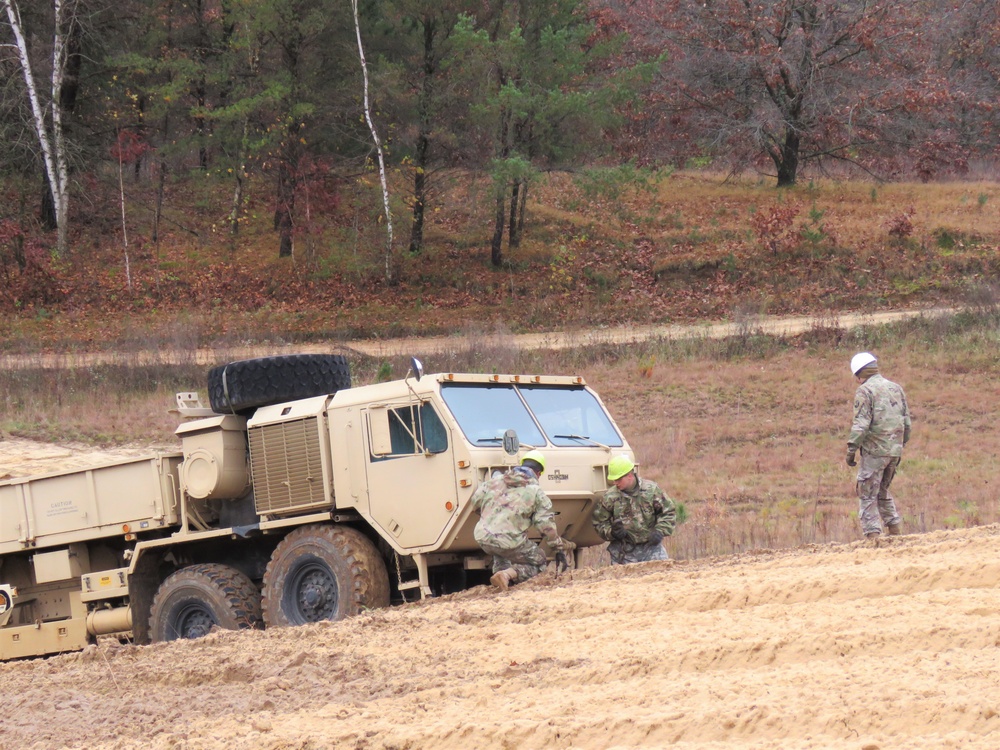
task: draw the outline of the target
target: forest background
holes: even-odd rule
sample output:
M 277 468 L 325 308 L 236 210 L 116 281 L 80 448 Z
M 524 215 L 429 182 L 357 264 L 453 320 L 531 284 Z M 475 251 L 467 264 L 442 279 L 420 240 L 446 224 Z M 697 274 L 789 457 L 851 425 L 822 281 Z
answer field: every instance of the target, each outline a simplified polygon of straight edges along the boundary
M 622 293 L 646 270 L 659 281 L 686 269 L 703 278 L 720 271 L 747 290 L 758 285 L 739 268 L 748 251 L 767 249 L 774 260 L 804 246 L 810 255 L 863 250 L 867 239 L 835 224 L 831 206 L 814 192 L 822 179 L 864 183 L 853 195 L 879 205 L 879 239 L 910 240 L 923 217 L 910 197 L 885 195 L 886 184 L 969 180 L 963 200 L 987 214 L 996 208 L 974 182 L 993 178 L 1000 144 L 1000 10 L 989 0 L 887 0 L 880 2 L 693 0 L 351 0 L 123 0 L 1 0 L 0 24 L 0 312 L 22 318 L 95 308 L 136 319 L 149 313 L 231 306 L 243 311 L 367 308 L 335 324 L 384 336 L 386 324 L 448 327 L 385 302 L 425 295 L 433 305 L 495 307 L 498 294 L 523 299 L 545 265 L 553 291 Z M 714 289 L 679 312 L 653 300 L 600 315 L 644 320 L 719 314 Z M 757 188 L 739 204 L 672 178 L 676 170 L 704 170 Z M 514 327 L 556 322 L 567 306 L 560 301 Z M 966 227 L 930 226 L 937 242 L 954 244 Z M 697 292 L 682 278 L 677 292 Z
M 507 1 L 144 0 L 0 1 L 0 348 L 29 366 L 1 371 L 4 399 L 0 433 L 65 443 L 169 442 L 175 424 L 165 412 L 173 392 L 199 386 L 204 367 L 135 364 L 138 351 L 214 349 L 222 359 L 243 344 L 325 342 L 348 351 L 353 338 L 454 334 L 455 350 L 428 362 L 430 369 L 581 372 L 601 392 L 647 468 L 690 508 L 691 520 L 670 549 L 675 558 L 854 536 L 850 473 L 839 463 L 852 383 L 842 368 L 854 349 L 872 348 L 910 392 L 918 415 L 911 455 L 898 481 L 913 531 L 1000 520 L 991 485 L 998 451 L 986 422 L 996 390 L 1000 214 L 996 170 L 1000 134 L 1000 10 L 987 0 L 813 1 L 563 0 Z M 512 332 L 737 319 L 742 333 L 730 341 L 609 346 L 563 354 L 517 352 L 506 336 Z M 891 329 L 869 326 L 848 333 L 839 324 L 839 312 L 929 306 L 961 307 L 962 312 Z M 753 321 L 764 314 L 812 313 L 824 319 L 811 333 L 790 341 L 760 336 Z M 91 368 L 32 368 L 34 353 L 93 349 L 118 351 L 119 363 Z M 403 375 L 405 361 L 352 358 L 356 383 Z

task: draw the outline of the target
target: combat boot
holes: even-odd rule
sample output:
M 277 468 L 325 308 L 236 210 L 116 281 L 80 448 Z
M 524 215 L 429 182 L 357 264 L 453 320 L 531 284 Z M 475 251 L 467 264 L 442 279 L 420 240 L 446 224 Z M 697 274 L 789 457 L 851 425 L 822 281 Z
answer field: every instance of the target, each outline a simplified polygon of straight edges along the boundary
M 867 540 L 878 540 L 880 536 L 880 532 L 868 532 L 865 536 Z
M 518 577 L 517 571 L 511 567 L 498 572 L 493 575 L 490 580 L 492 585 L 502 590 L 507 590 L 510 584 L 516 581 Z
M 891 536 L 898 536 L 902 535 L 901 524 L 887 525 L 888 534 Z

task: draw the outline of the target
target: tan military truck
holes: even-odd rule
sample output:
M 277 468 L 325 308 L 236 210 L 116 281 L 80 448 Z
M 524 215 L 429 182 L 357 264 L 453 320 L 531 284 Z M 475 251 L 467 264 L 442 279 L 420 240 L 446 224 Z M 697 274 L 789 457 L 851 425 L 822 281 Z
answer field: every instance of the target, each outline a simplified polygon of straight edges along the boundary
M 540 483 L 554 503 L 560 535 L 582 547 L 601 543 L 590 524 L 593 505 L 607 487 L 606 466 L 611 455 L 632 452 L 598 395 L 579 377 L 543 375 L 423 374 L 417 361 L 403 380 L 351 388 L 348 364 L 339 355 L 295 355 L 230 363 L 209 372 L 209 407 L 200 407 L 195 393 L 178 394 L 180 450 L 79 470 L 0 481 L 0 660 L 79 650 L 103 635 L 144 643 L 197 637 L 216 627 L 231 629 L 283 626 L 340 618 L 399 601 L 451 592 L 488 582 L 487 560 L 472 538 L 477 517 L 468 503 L 476 486 L 494 472 L 512 466 L 526 450 L 541 448 L 548 462 Z

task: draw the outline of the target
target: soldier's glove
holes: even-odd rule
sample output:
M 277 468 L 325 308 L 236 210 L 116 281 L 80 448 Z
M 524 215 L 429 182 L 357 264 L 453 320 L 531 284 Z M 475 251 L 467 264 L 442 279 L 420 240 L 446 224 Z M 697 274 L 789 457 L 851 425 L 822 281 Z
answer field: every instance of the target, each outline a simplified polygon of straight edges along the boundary
M 570 552 L 576 549 L 576 545 L 573 541 L 560 538 L 552 545 L 557 550 L 561 552 Z
M 662 533 L 654 529 L 649 535 L 647 540 L 648 544 L 660 544 L 664 538 Z
M 849 448 L 846 455 L 846 462 L 848 466 L 853 467 L 857 465 L 856 454 L 856 450 Z
M 611 530 L 611 539 L 617 541 L 624 541 L 627 536 L 627 532 L 622 521 L 617 520 L 612 523 Z

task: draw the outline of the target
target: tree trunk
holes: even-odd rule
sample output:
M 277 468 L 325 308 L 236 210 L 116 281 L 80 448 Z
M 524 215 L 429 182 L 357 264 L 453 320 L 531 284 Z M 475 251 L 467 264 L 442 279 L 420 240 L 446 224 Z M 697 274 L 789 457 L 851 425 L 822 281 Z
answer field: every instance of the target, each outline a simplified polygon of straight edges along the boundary
M 491 244 L 491 261 L 493 266 L 497 267 L 501 266 L 503 260 L 502 251 L 502 240 L 504 231 L 505 217 L 505 194 L 498 192 L 496 200 L 496 215 L 495 228 Z
M 511 189 L 510 211 L 508 235 L 509 239 L 509 246 L 511 249 L 519 247 L 520 237 L 517 226 L 519 198 L 520 181 L 514 183 Z
M 522 182 L 522 186 L 520 194 L 519 213 L 517 227 L 518 240 L 520 241 L 521 236 L 523 235 L 526 205 L 528 196 L 528 183 L 526 180 Z
M 411 231 L 409 250 L 410 254 L 419 254 L 423 248 L 423 234 L 425 199 L 425 170 L 420 166 L 421 152 L 425 140 L 421 135 L 421 140 L 418 144 L 417 151 L 417 168 L 414 178 L 414 197 L 412 210 Z
M 159 166 L 159 173 L 157 177 L 157 186 L 155 207 L 153 221 L 152 236 L 152 240 L 159 253 L 159 227 L 161 218 L 165 192 L 165 181 L 168 167 L 166 161 L 161 159 Z
M 394 271 L 393 252 L 393 226 L 389 192 L 387 182 L 384 150 L 371 114 L 369 95 L 369 81 L 368 70 L 362 41 L 358 5 L 358 0 L 351 0 L 352 9 L 360 63 L 363 75 L 363 108 L 365 120 L 369 128 L 374 146 L 376 150 L 383 201 L 383 207 L 386 224 L 386 241 L 384 257 L 384 264 L 385 280 L 388 285 L 395 285 L 398 280 Z
M 236 252 L 236 241 L 239 233 L 240 217 L 242 209 L 244 195 L 245 153 L 249 130 L 249 119 L 244 116 L 242 128 L 242 135 L 238 149 L 236 163 L 237 167 L 234 171 L 235 183 L 230 215 L 230 252 Z
M 436 65 L 434 59 L 434 43 L 435 23 L 432 17 L 426 15 L 423 19 L 424 37 L 423 79 L 419 104 L 419 132 L 417 137 L 415 159 L 414 192 L 409 250 L 412 255 L 422 252 L 426 196 L 426 176 L 430 145 L 430 135 L 432 124 L 430 120 L 431 98 L 433 94 L 433 77 L 436 71 Z
M 40 223 L 45 230 L 55 230 L 58 226 L 52 187 L 47 171 L 43 171 L 43 180 L 40 205 Z
M 502 264 L 502 242 L 506 213 L 506 186 L 496 187 L 496 213 L 494 234 L 491 243 L 491 261 L 496 268 Z M 509 156 L 510 150 L 509 138 L 510 114 L 504 106 L 500 112 L 500 118 L 498 132 L 497 154 L 501 159 L 505 159 Z M 502 87 L 506 79 L 505 73 L 501 70 L 498 75 L 499 85 Z
M 785 136 L 785 140 L 778 156 L 775 160 L 777 168 L 777 187 L 789 187 L 796 184 L 799 159 L 800 137 L 797 131 L 792 128 L 787 128 Z
M 64 255 L 68 250 L 68 218 L 69 214 L 68 165 L 62 119 L 62 94 L 67 52 L 65 24 L 66 4 L 72 4 L 73 0 L 53 0 L 53 27 L 50 86 L 50 99 L 47 103 L 41 100 L 32 67 L 31 58 L 23 31 L 19 9 L 16 0 L 0 0 L 7 13 L 8 19 L 16 42 L 15 46 L 27 89 L 34 127 L 41 151 L 50 190 L 57 231 L 57 254 Z M 47 108 L 50 116 L 47 121 L 45 114 Z
M 206 120 L 203 116 L 197 114 L 194 118 L 198 135 L 198 158 L 199 168 L 203 171 L 207 171 L 209 166 L 209 161 L 207 145 L 208 135 L 208 130 Z M 198 106 L 198 112 L 204 111 L 206 100 L 206 86 L 204 77 L 201 77 L 195 89 L 195 96 Z
M 275 214 L 274 225 L 279 234 L 279 257 L 293 257 L 293 215 L 295 192 L 295 179 L 293 169 L 286 158 L 282 158 L 278 166 L 277 206 Z

